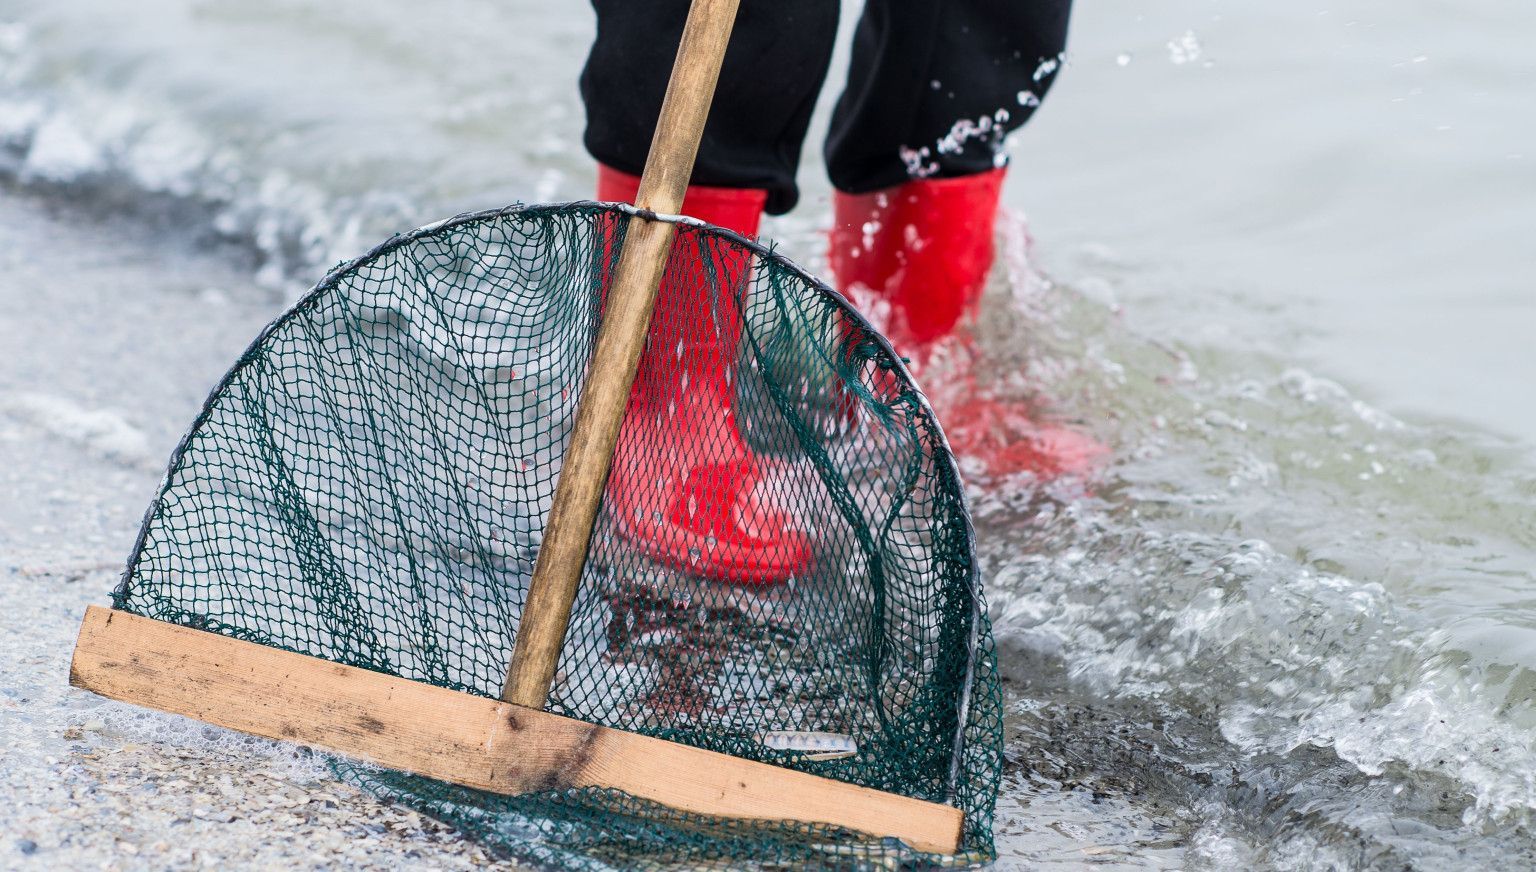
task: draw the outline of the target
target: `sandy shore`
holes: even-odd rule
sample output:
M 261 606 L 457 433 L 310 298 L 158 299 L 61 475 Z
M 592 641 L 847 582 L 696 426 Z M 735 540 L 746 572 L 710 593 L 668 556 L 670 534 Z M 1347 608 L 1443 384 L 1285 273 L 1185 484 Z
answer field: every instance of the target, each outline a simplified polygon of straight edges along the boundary
M 227 260 L 172 249 L 145 227 L 104 223 L 0 190 L 0 603 L 0 792 L 0 869 L 468 869 L 493 862 L 480 848 L 445 827 L 408 810 L 386 806 L 333 778 L 321 760 L 307 752 L 106 701 L 67 686 L 67 666 L 80 614 L 87 603 L 106 603 L 170 449 L 216 379 L 266 320 L 282 307 L 280 295 L 254 288 Z

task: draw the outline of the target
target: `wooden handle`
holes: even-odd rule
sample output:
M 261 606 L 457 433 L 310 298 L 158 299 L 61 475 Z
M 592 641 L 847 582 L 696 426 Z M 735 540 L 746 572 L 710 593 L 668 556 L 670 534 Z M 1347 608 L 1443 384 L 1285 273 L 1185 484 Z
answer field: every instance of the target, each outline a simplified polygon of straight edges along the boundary
M 544 707 L 559 659 L 580 577 L 583 573 L 593 527 L 675 230 L 673 223 L 632 218 L 606 300 L 575 421 L 520 622 L 501 699 L 539 710 Z M 693 0 L 636 198 L 637 207 L 672 215 L 680 211 L 740 0 Z

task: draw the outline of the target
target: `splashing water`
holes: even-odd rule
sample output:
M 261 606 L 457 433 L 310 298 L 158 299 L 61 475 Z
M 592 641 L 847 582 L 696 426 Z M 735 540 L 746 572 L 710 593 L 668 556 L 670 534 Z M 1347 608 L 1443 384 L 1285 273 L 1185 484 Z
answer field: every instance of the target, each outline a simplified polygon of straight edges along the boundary
M 1534 588 L 1536 477 L 1515 458 L 1458 434 L 1398 421 L 1327 380 L 1279 362 L 1184 344 L 1169 348 L 1121 328 L 1111 309 L 1032 272 L 1014 244 L 1011 280 L 988 299 L 981 364 L 1028 373 L 1033 405 L 1116 446 L 1114 460 L 1095 481 L 995 482 L 977 492 L 974 508 L 1013 715 L 1009 750 L 1016 779 L 1013 856 L 1045 863 L 1062 850 L 1082 861 L 1180 844 L 1196 863 L 1223 869 L 1235 856 L 1283 867 L 1334 857 L 1343 867 L 1413 858 L 1530 856 L 1536 797 L 1536 735 L 1530 696 L 1536 637 L 1517 600 Z M 1062 790 L 1083 790 L 1091 800 L 1066 821 L 1078 830 L 1074 849 L 1039 840 L 1031 815 L 1065 813 Z

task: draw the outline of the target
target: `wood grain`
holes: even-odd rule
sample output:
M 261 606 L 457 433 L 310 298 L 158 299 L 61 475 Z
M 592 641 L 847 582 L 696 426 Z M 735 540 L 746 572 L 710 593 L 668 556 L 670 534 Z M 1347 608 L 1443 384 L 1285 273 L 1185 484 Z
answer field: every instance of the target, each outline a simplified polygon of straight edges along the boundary
M 85 614 L 70 671 L 71 684 L 113 699 L 183 715 L 253 735 L 316 746 L 388 767 L 503 794 L 576 787 L 611 787 L 679 809 L 713 816 L 823 823 L 881 837 L 893 836 L 922 851 L 956 853 L 964 817 L 958 809 L 830 780 L 805 773 L 590 724 L 544 712 L 95 606 Z
M 536 563 L 501 698 L 532 708 L 543 708 L 557 666 L 593 528 L 674 233 L 674 224 L 632 218 L 604 306 L 604 312 Z M 636 198 L 638 207 L 669 215 L 680 210 L 740 0 L 693 0 Z

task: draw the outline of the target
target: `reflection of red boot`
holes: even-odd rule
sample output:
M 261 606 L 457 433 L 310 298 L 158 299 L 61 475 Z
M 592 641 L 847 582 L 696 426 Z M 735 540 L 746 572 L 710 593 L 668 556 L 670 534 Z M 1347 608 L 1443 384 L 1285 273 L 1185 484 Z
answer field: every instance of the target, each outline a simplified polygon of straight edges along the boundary
M 1005 169 L 955 178 L 914 180 L 883 191 L 865 194 L 835 193 L 829 260 L 838 284 L 884 329 L 898 353 L 911 358 L 919 370 L 931 362 L 935 349 L 975 313 L 993 262 L 995 221 Z M 968 350 L 954 361 L 962 369 L 946 373 L 930 394 L 956 454 L 980 463 L 983 475 L 996 478 L 1026 471 L 1039 479 L 1090 471 L 1105 450 L 1089 437 L 1058 426 L 1038 423 L 1022 399 L 1000 396 L 978 383 L 975 375 L 963 368 L 974 357 Z
M 717 251 L 705 265 L 696 246 L 675 246 L 657 298 L 648 343 L 640 362 L 608 483 L 607 499 L 621 530 L 634 545 L 656 561 L 700 575 L 754 583 L 776 583 L 805 570 L 811 562 L 810 542 L 757 490 L 766 462 L 752 453 L 742 438 L 734 419 L 735 371 L 742 327 L 737 293 L 750 274 L 751 258 L 745 253 Z M 768 194 L 761 190 L 689 187 L 682 213 L 748 236 L 755 235 Z M 640 179 L 606 167 L 599 167 L 598 199 L 633 203 Z
M 1026 472 L 1037 480 L 1048 480 L 1064 476 L 1085 476 L 1094 470 L 1107 453 L 1107 448 L 1090 436 L 1068 427 L 1042 422 L 1023 399 L 998 396 L 993 392 L 976 384 L 977 379 L 969 373 L 946 388 L 938 411 L 951 447 L 958 457 L 979 462 L 979 468 L 966 466 L 985 477 L 998 478 Z

